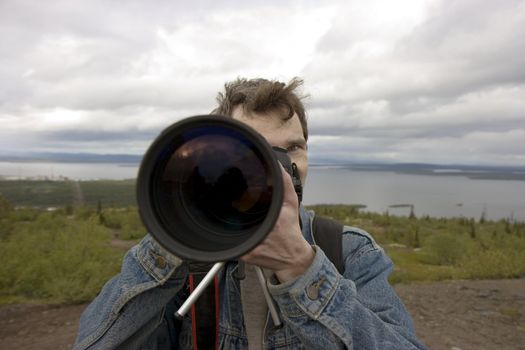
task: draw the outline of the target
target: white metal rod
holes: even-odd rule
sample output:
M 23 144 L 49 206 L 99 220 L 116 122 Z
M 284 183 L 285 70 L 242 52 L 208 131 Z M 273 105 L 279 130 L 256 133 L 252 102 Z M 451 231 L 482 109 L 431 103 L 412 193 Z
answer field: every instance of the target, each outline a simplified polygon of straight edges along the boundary
M 219 271 L 225 264 L 225 262 L 216 262 L 213 266 L 203 279 L 197 286 L 181 306 L 175 314 L 175 318 L 182 319 L 185 314 L 189 311 L 191 307 L 197 300 L 203 292 L 208 285 L 212 282 L 215 276 Z

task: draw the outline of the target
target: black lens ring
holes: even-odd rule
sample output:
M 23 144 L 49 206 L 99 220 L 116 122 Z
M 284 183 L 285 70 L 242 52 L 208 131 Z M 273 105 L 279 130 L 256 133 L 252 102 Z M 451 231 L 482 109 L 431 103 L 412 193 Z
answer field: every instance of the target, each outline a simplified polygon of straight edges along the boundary
M 232 118 L 215 115 L 202 115 L 183 119 L 166 128 L 153 142 L 145 154 L 141 163 L 137 180 L 137 200 L 140 215 L 144 224 L 152 236 L 166 249 L 178 257 L 189 260 L 207 262 L 215 262 L 232 260 L 247 253 L 260 243 L 273 228 L 280 212 L 283 198 L 283 186 L 281 172 L 281 167 L 271 147 L 261 135 L 249 126 Z M 167 232 L 158 215 L 153 196 L 152 182 L 157 172 L 162 171 L 169 157 L 165 154 L 167 149 L 171 149 L 170 154 L 174 152 L 171 145 L 176 137 L 186 130 L 204 126 L 218 126 L 231 129 L 241 134 L 253 143 L 260 152 L 268 166 L 273 185 L 272 200 L 267 214 L 263 221 L 247 239 L 234 247 L 216 251 L 203 251 L 188 246 L 176 238 L 178 232 Z

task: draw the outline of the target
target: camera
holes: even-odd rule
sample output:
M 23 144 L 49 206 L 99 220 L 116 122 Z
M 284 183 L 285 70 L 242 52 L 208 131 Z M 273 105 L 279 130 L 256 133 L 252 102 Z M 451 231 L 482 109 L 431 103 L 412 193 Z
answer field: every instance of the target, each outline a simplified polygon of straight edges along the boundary
M 291 176 L 299 201 L 302 196 L 302 187 L 296 166 L 292 163 L 285 149 L 272 148 L 262 136 L 246 124 L 231 118 L 215 115 L 204 115 L 186 118 L 166 128 L 153 142 L 145 154 L 140 167 L 137 182 L 137 198 L 140 215 L 147 229 L 164 248 L 183 259 L 202 262 L 215 262 L 232 260 L 248 252 L 260 243 L 272 229 L 281 210 L 284 190 L 280 163 Z

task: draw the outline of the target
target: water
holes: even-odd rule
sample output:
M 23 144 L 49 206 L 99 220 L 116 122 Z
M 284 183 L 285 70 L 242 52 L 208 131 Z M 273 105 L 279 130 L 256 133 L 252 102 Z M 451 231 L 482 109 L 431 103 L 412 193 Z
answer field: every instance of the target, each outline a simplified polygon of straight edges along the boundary
M 9 178 L 33 178 L 42 179 L 47 178 L 52 179 L 56 179 L 60 177 L 65 177 L 76 180 L 111 179 L 119 180 L 124 179 L 136 178 L 138 171 L 138 164 L 132 164 L 93 163 L 64 163 L 42 162 L 0 162 L 0 175 Z
M 484 212 L 487 219 L 513 218 L 525 222 L 525 181 L 499 180 L 472 180 L 464 176 L 441 175 L 437 176 L 402 174 L 389 172 L 367 171 L 354 171 L 346 169 L 334 168 L 310 167 L 304 198 L 304 204 L 318 204 L 322 203 L 335 204 L 362 204 L 367 206 L 365 210 L 398 215 L 409 215 L 410 207 L 394 208 L 389 206 L 399 204 L 413 204 L 416 216 L 428 215 L 435 217 L 470 217 L 479 219 Z M 138 164 L 125 165 L 104 163 L 21 163 L 0 162 L 0 175 L 13 178 L 27 177 L 54 178 L 61 176 L 79 180 L 98 179 L 121 179 L 136 178 L 138 170 Z
M 487 219 L 512 218 L 525 221 L 525 181 L 497 180 L 473 180 L 463 176 L 443 175 L 438 176 L 403 174 L 390 172 L 353 171 L 346 169 L 322 168 L 311 168 L 308 176 L 304 200 L 305 204 L 323 203 L 362 204 L 368 206 L 365 210 L 383 213 L 387 211 L 392 214 L 401 215 L 408 215 L 411 207 L 393 208 L 389 206 L 400 204 L 409 204 L 414 206 L 416 216 L 428 215 L 434 217 L 466 217 L 479 219 L 484 212 Z

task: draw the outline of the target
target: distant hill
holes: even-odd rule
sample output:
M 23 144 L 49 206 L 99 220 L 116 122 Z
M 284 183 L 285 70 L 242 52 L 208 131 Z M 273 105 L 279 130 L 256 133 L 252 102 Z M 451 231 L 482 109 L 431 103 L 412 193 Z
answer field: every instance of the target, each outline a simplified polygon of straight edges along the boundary
M 525 181 L 525 166 L 497 166 L 475 165 L 462 165 L 454 164 L 448 165 L 420 163 L 394 163 L 390 164 L 384 163 L 335 163 L 331 164 L 327 163 L 315 163 L 310 165 L 320 167 L 333 166 L 347 169 L 355 171 L 368 171 L 391 172 L 409 174 L 441 176 L 464 176 L 473 179 L 517 180 Z
M 0 155 L 0 161 L 23 162 L 49 162 L 72 163 L 132 163 L 139 164 L 142 158 L 142 155 L 123 154 L 105 154 L 83 153 L 63 153 L 41 152 L 36 153 L 1 154 Z
M 445 165 L 441 164 L 421 163 L 367 163 L 334 161 L 329 159 L 316 159 L 310 159 L 310 167 L 334 167 L 343 168 L 355 171 L 372 171 L 391 172 L 411 174 L 441 176 L 463 176 L 475 179 L 483 179 L 516 180 L 525 181 L 525 166 L 503 166 L 469 165 L 451 164 Z M 0 154 L 0 161 L 21 162 L 47 162 L 70 163 L 97 163 L 140 164 L 143 155 L 123 154 L 68 153 L 39 152 L 35 153 Z

